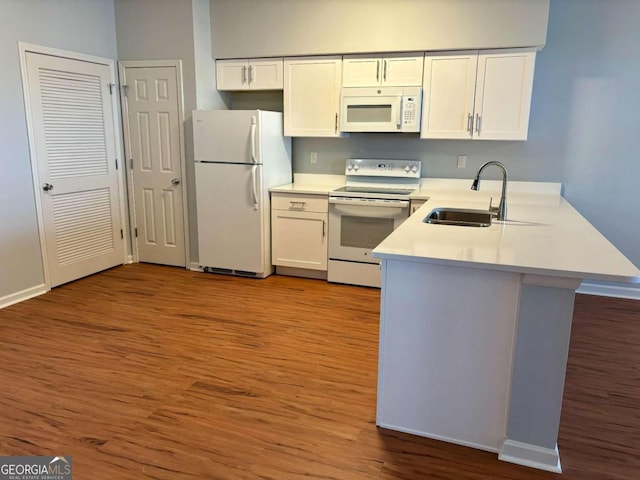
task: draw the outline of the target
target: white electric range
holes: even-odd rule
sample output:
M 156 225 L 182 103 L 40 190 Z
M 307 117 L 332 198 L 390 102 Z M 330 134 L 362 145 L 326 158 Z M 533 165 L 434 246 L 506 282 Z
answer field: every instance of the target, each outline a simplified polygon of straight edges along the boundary
M 345 166 L 346 186 L 329 193 L 329 210 L 328 281 L 333 282 L 375 287 L 380 287 L 380 278 L 379 261 L 371 257 L 371 251 L 410 215 L 410 194 L 420 187 L 421 162 L 413 160 L 348 159 Z

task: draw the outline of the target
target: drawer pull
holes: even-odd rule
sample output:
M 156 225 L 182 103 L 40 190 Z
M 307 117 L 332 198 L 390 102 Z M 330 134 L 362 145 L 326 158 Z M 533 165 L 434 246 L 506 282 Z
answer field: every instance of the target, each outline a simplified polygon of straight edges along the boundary
M 305 208 L 306 202 L 302 201 L 290 201 L 291 208 L 296 208 L 300 209 Z

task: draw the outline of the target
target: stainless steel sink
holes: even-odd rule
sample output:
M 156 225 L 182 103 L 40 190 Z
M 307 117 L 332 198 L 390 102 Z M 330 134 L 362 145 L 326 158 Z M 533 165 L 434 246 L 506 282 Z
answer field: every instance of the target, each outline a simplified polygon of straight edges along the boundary
M 487 210 L 461 209 L 454 208 L 436 208 L 429 213 L 422 222 L 433 224 L 453 225 L 458 226 L 483 227 L 487 227 L 491 225 L 492 213 Z

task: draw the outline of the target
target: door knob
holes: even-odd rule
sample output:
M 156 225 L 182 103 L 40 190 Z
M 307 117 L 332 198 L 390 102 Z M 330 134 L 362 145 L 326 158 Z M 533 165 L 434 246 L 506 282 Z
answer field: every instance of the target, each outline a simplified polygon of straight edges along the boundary
M 42 187 L 43 190 L 45 191 L 49 191 L 53 189 L 53 185 L 48 183 L 45 183 Z
M 172 185 L 179 185 L 180 183 L 180 179 L 178 178 L 173 178 L 171 181 Z

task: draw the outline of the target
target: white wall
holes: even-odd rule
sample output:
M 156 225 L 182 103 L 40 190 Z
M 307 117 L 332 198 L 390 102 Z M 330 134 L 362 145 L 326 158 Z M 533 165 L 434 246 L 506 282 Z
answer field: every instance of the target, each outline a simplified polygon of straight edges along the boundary
M 563 182 L 565 186 L 565 197 L 640 268 L 640 120 L 640 58 L 638 54 L 640 2 L 633 0 L 564 0 L 553 2 L 549 36 L 554 48 L 549 53 L 548 102 L 554 104 L 551 121 L 540 141 L 553 145 L 548 154 L 555 156 L 563 166 Z
M 620 250 L 636 265 L 640 267 L 640 202 L 638 195 L 640 172 L 640 141 L 638 115 L 640 104 L 640 57 L 637 53 L 640 36 L 636 21 L 640 16 L 640 2 L 629 0 L 556 0 L 551 3 L 547 44 L 537 55 L 528 141 L 524 142 L 484 142 L 417 139 L 396 134 L 381 135 L 355 134 L 347 139 L 324 139 L 298 138 L 293 141 L 294 173 L 343 173 L 344 158 L 363 156 L 421 159 L 423 163 L 423 177 L 472 178 L 483 161 L 496 160 L 506 163 L 512 180 L 563 182 L 565 197 Z M 468 154 L 467 169 L 456 169 L 457 154 Z M 312 151 L 318 152 L 318 162 L 310 165 L 309 156 Z M 486 173 L 498 179 L 497 171 Z
M 192 110 L 199 108 L 226 108 L 215 88 L 215 72 L 210 43 L 209 6 L 207 0 L 115 0 L 115 10 L 118 53 L 118 60 L 151 60 L 182 59 L 185 119 L 184 123 L 187 176 L 186 182 L 187 186 L 191 261 L 196 262 L 198 257 L 193 152 L 191 117 Z
M 214 55 L 218 58 L 241 58 L 265 56 L 329 54 L 341 53 L 478 48 L 491 48 L 545 45 L 549 0 L 258 0 L 211 0 Z
M 116 44 L 113 0 L 0 0 L 0 69 L 2 73 L 0 99 L 0 157 L 3 175 L 0 191 L 0 293 L 0 301 L 7 296 L 42 284 L 44 279 L 35 208 L 35 199 L 32 182 L 18 48 L 18 41 L 116 59 Z

